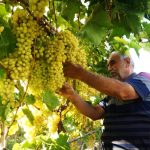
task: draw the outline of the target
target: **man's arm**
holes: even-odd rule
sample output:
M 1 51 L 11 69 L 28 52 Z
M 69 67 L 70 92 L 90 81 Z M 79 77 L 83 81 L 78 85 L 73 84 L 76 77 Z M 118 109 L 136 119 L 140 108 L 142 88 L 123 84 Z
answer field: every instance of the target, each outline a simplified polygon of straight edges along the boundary
M 66 63 L 64 67 L 64 71 L 65 75 L 74 79 L 76 79 L 80 80 L 84 82 L 90 86 L 107 95 L 115 97 L 122 100 L 130 100 L 137 99 L 139 97 L 135 90 L 130 84 L 114 79 L 95 74 L 84 69 L 79 65 L 68 63 Z
M 104 110 L 100 105 L 96 106 L 93 106 L 89 104 L 80 97 L 74 90 L 74 89 L 67 84 L 65 84 L 60 91 L 62 95 L 68 99 L 72 102 L 79 112 L 88 117 L 92 119 L 93 120 L 97 120 L 102 118 L 104 114 Z

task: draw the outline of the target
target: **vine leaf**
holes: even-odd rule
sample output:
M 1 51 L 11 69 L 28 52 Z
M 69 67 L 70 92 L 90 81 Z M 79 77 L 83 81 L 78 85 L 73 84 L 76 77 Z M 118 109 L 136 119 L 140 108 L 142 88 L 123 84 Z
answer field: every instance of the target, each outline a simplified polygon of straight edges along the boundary
M 128 37 L 129 36 L 129 32 L 122 26 L 120 26 L 114 25 L 114 26 L 109 37 L 110 41 L 111 40 L 115 37 L 118 36 L 119 37 L 123 37 L 121 36 L 126 35 Z
M 79 12 L 81 3 L 80 1 L 72 0 L 73 1 L 68 0 L 64 2 L 66 3 L 65 4 L 64 7 L 62 11 L 62 17 L 66 20 L 71 23 L 72 22 L 73 22 L 75 15 L 75 14 Z
M 141 29 L 141 24 L 139 16 L 138 16 L 134 14 L 128 14 L 126 17 L 127 23 L 132 32 L 135 32 L 133 33 L 138 34 Z
M 89 22 L 87 26 L 85 26 L 80 35 L 81 35 L 82 38 L 85 38 L 97 45 L 100 44 L 100 43 L 104 37 L 105 37 L 107 33 L 107 29 L 103 27 L 103 28 L 98 25 L 95 24 L 91 22 Z
M 64 148 L 66 149 L 64 150 L 69 150 L 70 148 L 69 147 L 69 143 L 67 142 L 68 138 L 68 135 L 65 134 L 61 132 L 59 135 L 58 139 L 56 139 L 56 141 L 58 145 L 63 147 Z
M 135 51 L 138 56 L 139 56 L 139 50 L 141 47 L 138 42 L 134 41 L 131 41 L 129 44 L 130 49 L 131 48 L 134 48 Z
M 65 26 L 69 28 L 70 27 L 72 26 L 69 24 L 70 23 L 66 21 L 63 17 L 59 15 L 58 17 L 57 15 L 57 25 L 60 26 Z
M 0 4 L 0 17 L 6 16 L 8 13 L 6 10 L 5 5 L 4 4 Z
M 34 143 L 27 140 L 23 142 L 21 146 L 22 149 L 36 149 L 36 144 L 34 144 Z M 20 148 L 19 145 L 18 147 Z
M 59 100 L 58 99 L 51 91 L 47 90 L 43 92 L 42 97 L 44 103 L 45 103 L 49 110 L 52 110 L 56 108 L 59 104 Z
M 145 22 L 143 24 L 144 30 L 147 34 L 150 39 L 150 24 L 149 24 Z
M 96 43 L 94 44 L 99 44 L 104 37 L 106 36 L 107 32 L 108 29 L 112 27 L 111 21 L 107 12 L 103 10 L 101 5 L 99 5 L 101 4 L 97 5 L 95 9 L 92 14 L 92 15 L 89 20 L 85 25 L 81 31 L 80 36 L 81 34 L 81 37 L 89 39 L 90 41 Z
M 10 28 L 9 27 L 8 23 L 2 18 L 0 16 L 0 26 L 4 26 L 4 28 L 3 32 L 0 33 L 0 59 L 1 59 L 8 56 L 8 54 L 14 51 L 16 46 L 16 38 L 13 33 L 12 33 Z
M 6 111 L 7 107 L 6 106 L 2 104 L 2 97 L 0 95 L 0 116 L 3 121 L 6 120 Z
M 24 113 L 31 123 L 32 124 L 33 124 L 34 118 L 33 114 L 32 113 L 28 108 L 24 108 L 23 110 L 22 108 L 23 113 Z
M 28 105 L 29 104 L 34 104 L 35 103 L 35 99 L 34 95 L 30 94 L 31 95 L 26 95 L 25 99 Z
M 0 80 L 4 79 L 5 75 L 6 75 L 6 73 L 4 69 L 0 67 Z

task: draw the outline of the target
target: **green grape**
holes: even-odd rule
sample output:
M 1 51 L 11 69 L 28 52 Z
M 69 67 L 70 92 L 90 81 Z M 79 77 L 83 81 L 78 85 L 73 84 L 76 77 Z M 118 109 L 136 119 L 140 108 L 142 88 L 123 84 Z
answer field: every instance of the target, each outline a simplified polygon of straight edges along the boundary
M 2 102 L 3 105 L 5 105 L 9 102 L 12 108 L 13 107 L 15 106 L 15 96 L 14 98 L 15 85 L 14 81 L 8 78 L 5 78 L 1 83 L 1 88 L 0 86 L 1 90 Z
M 48 122 L 47 127 L 49 128 L 49 132 L 52 133 L 53 133 L 57 132 L 59 121 L 60 123 L 60 117 L 57 113 L 53 113 L 52 115 L 48 117 Z
M 47 121 L 45 117 L 41 114 L 40 115 L 36 115 L 34 118 L 34 122 L 33 120 L 34 126 L 36 127 L 36 131 L 39 135 L 39 133 L 43 133 L 42 130 L 43 132 L 43 128 L 45 128 L 47 124 Z
M 45 8 L 48 4 L 48 0 L 37 0 L 39 1 L 35 0 L 29 0 L 29 9 L 32 13 L 34 16 L 34 17 L 39 18 L 41 18 L 43 16 L 45 12 Z
M 32 55 L 33 55 L 35 59 L 39 59 L 44 57 L 45 53 L 46 44 L 47 40 L 47 35 L 44 31 L 44 30 L 40 28 L 39 36 L 36 38 L 32 51 Z
M 48 73 L 47 69 L 47 65 L 45 61 L 43 60 L 37 60 L 32 71 L 32 72 L 29 84 L 29 88 L 32 92 L 32 93 L 36 94 L 40 93 L 38 94 L 42 93 L 43 90 L 46 89 L 47 83 Z
M 17 9 L 13 14 L 12 17 L 13 18 L 12 21 L 14 29 L 15 30 L 13 30 L 17 38 L 17 47 L 15 53 L 16 53 L 12 59 L 11 60 L 9 56 L 7 59 L 3 60 L 4 64 L 10 73 L 10 77 L 15 80 L 21 79 L 24 80 L 28 79 L 30 73 L 32 56 L 32 45 L 34 41 L 35 37 L 36 39 L 38 35 L 39 37 L 39 32 L 40 28 L 37 23 L 37 22 L 33 20 L 33 17 L 29 16 L 28 12 L 27 12 L 24 10 Z

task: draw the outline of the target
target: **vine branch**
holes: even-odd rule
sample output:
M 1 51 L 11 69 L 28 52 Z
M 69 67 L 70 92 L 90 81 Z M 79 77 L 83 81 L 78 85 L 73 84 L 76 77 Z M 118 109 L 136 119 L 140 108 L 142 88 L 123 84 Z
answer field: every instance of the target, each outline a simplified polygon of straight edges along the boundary
M 34 20 L 36 20 L 39 25 L 43 27 L 46 33 L 51 36 L 55 35 L 57 32 L 57 31 L 51 24 L 48 20 L 46 16 L 44 16 L 41 18 L 40 19 L 35 17 L 29 9 L 29 6 L 28 1 L 24 0 L 12 0 L 12 2 L 17 3 L 19 3 L 22 7 L 26 9 L 31 16 L 32 16 Z M 5 1 L 4 3 L 6 3 Z

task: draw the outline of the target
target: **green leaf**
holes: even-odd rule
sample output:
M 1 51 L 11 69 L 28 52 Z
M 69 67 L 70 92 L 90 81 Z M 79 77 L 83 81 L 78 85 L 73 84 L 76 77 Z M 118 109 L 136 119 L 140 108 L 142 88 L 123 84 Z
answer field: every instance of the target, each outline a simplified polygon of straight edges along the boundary
M 57 15 L 57 25 L 60 26 L 71 27 L 71 26 L 64 18 L 59 15 L 58 17 Z
M 2 17 L 7 15 L 8 13 L 5 8 L 5 5 L 1 3 L 0 6 L 0 16 Z
M 35 99 L 34 95 L 30 94 L 31 95 L 27 95 L 25 98 L 26 103 L 27 101 L 27 104 L 34 104 L 35 103 Z
M 126 17 L 127 24 L 129 28 L 131 31 L 132 32 L 138 34 L 141 30 L 141 25 L 140 18 L 135 14 L 128 14 Z
M 139 55 L 139 50 L 141 47 L 138 42 L 134 41 L 131 41 L 129 44 L 130 49 L 131 48 L 134 48 L 137 54 Z
M 67 141 L 68 141 L 68 135 L 64 134 L 65 133 L 60 133 L 59 136 L 60 137 L 56 139 L 57 144 L 62 147 L 66 149 L 64 150 L 69 150 L 70 149 L 69 144 Z
M 95 8 L 89 21 L 90 23 L 90 21 L 94 22 L 100 26 L 106 27 L 110 28 L 108 27 L 112 27 L 111 21 L 109 16 L 108 12 L 107 12 L 102 8 L 101 4 L 97 4 Z
M 5 70 L 1 67 L 0 68 L 0 80 L 4 79 L 6 74 Z
M 122 44 L 126 45 L 130 42 L 127 42 L 125 39 L 118 37 L 114 37 L 114 39 L 118 42 Z
M 0 116 L 2 120 L 6 120 L 6 111 L 7 107 L 6 106 L 2 104 L 2 97 L 0 95 Z
M 68 116 L 66 115 L 63 121 L 63 126 L 67 132 L 71 132 L 74 131 L 74 130 L 77 125 L 74 118 L 72 116 Z
M 53 110 L 54 109 L 59 105 L 59 101 L 57 97 L 50 91 L 47 90 L 45 91 L 44 92 L 42 95 L 43 102 L 45 103 L 49 110 Z
M 150 22 L 149 24 L 145 22 L 143 24 L 144 30 L 147 34 L 149 37 L 150 39 Z
M 73 0 L 69 1 L 71 0 L 66 0 L 68 1 L 65 1 L 64 7 L 62 13 L 62 17 L 69 22 L 72 22 L 74 19 L 76 13 L 79 13 L 81 2 L 79 1 Z
M 12 33 L 10 28 L 9 27 L 8 23 L 0 17 L 0 26 L 4 26 L 4 28 L 3 32 L 0 33 L 0 59 L 8 56 L 8 54 L 14 51 L 16 46 L 16 38 L 13 33 Z
M 4 26 L 4 28 L 10 28 L 8 22 L 6 22 L 0 15 L 0 26 Z
M 29 150 L 35 150 L 36 148 L 36 144 L 28 141 L 27 140 L 23 142 L 21 147 L 24 149 Z
M 25 108 L 21 110 L 23 111 L 23 112 L 27 117 L 31 123 L 32 124 L 33 124 L 34 118 L 33 114 L 32 113 L 28 108 Z
M 107 12 L 102 9 L 101 5 L 97 5 L 95 9 L 92 14 L 91 18 L 89 20 L 85 25 L 81 31 L 80 33 L 81 37 L 89 39 L 91 42 L 95 42 L 93 43 L 98 45 L 105 37 L 106 37 L 108 29 L 112 26 L 110 19 Z
M 121 37 L 124 35 L 125 35 L 129 36 L 129 32 L 122 26 L 120 26 L 114 25 L 114 26 L 109 37 L 110 41 L 111 40 L 116 36 Z
M 11 6 L 8 2 L 5 4 L 5 8 L 7 12 L 10 12 L 11 10 Z
M 79 35 L 83 38 L 87 39 L 92 42 L 96 45 L 100 44 L 101 41 L 106 37 L 107 33 L 107 29 L 103 27 L 99 27 L 101 26 L 94 24 L 96 23 L 89 22 L 88 25 L 87 24 Z

